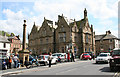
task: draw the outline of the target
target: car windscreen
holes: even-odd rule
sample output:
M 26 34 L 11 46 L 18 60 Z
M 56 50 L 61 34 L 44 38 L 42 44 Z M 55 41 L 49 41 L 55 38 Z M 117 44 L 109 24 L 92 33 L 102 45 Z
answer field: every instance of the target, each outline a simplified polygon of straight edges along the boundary
M 48 58 L 48 56 L 45 56 L 45 58 Z
M 51 56 L 60 56 L 62 54 L 54 54 Z
M 106 54 L 101 54 L 98 56 L 102 57 L 106 57 L 108 55 Z
M 112 53 L 112 55 L 120 55 L 120 50 L 114 50 Z
M 48 56 L 39 56 L 38 59 L 43 59 L 43 57 L 48 58 Z
M 51 55 L 54 56 L 58 56 L 55 54 Z

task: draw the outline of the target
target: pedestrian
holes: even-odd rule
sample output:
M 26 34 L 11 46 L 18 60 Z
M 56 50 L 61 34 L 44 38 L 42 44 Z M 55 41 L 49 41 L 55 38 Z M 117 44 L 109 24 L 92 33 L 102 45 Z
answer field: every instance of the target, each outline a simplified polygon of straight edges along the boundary
M 25 61 L 24 64 L 28 70 L 30 68 L 29 65 L 30 65 L 28 61 L 27 62 L 27 57 L 25 57 Z
M 11 67 L 12 59 L 10 55 L 9 60 L 9 67 L 11 70 Z
M 49 63 L 49 67 L 51 67 L 52 55 L 52 53 L 50 51 L 48 59 Z
M 9 58 L 7 56 L 6 61 L 7 68 L 9 68 Z
M 72 53 L 73 58 L 72 58 L 75 63 L 75 55 L 76 54 Z
M 61 62 L 61 59 L 59 55 L 58 57 L 58 62 L 62 63 Z
M 94 52 L 92 56 L 93 60 L 95 59 L 95 55 Z
M 73 53 L 71 51 L 71 63 L 73 60 Z
M 35 64 L 38 66 L 39 66 L 38 59 L 37 55 L 35 58 L 36 60 Z
M 18 58 L 18 68 L 20 68 L 21 64 L 20 65 L 20 60 Z
M 69 51 L 67 57 L 69 63 L 70 58 L 70 54 Z
M 14 57 L 13 56 L 14 63 L 14 67 L 17 68 L 19 59 L 18 58 L 16 53 Z

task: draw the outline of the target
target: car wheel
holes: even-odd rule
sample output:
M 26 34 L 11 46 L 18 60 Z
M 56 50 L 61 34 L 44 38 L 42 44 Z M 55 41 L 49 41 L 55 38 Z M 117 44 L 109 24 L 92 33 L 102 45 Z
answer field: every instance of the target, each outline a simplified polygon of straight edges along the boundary
M 96 64 L 98 64 L 98 61 L 96 61 Z
M 91 58 L 88 59 L 91 60 Z
M 55 64 L 57 64 L 57 61 L 55 61 Z

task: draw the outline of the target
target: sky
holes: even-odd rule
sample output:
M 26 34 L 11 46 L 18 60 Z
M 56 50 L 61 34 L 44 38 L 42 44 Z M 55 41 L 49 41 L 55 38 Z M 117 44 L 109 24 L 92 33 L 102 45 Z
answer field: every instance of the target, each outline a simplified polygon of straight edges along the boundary
M 1 0 L 0 3 L 0 30 L 3 30 L 7 32 L 12 32 L 16 34 L 14 35 L 20 35 L 22 41 L 23 25 L 23 20 L 26 20 L 27 22 L 27 34 L 30 33 L 34 23 L 34 21 L 36 25 L 41 26 L 45 16 L 46 19 L 53 20 L 51 21 L 56 22 L 58 19 L 58 15 L 62 15 L 62 14 L 69 19 L 72 19 L 79 20 L 83 19 L 84 14 L 84 10 L 86 7 L 88 14 L 88 18 L 90 26 L 92 24 L 96 35 L 105 34 L 106 32 L 106 31 L 110 30 L 112 34 L 118 37 L 118 0 Z

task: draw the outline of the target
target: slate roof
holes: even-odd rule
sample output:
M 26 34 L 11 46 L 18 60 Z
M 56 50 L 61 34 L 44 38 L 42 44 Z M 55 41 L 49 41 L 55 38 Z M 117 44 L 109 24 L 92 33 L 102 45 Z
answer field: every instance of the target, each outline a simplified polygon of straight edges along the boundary
M 109 34 L 107 35 L 102 39 L 117 39 L 117 37 L 111 34 Z
M 102 35 L 95 35 L 95 40 L 100 40 L 106 35 L 104 34 Z
M 49 25 L 53 25 L 53 21 L 46 19 L 46 20 L 48 24 Z
M 117 39 L 117 37 L 111 34 L 106 34 L 108 35 L 104 34 L 102 35 L 95 35 L 95 40 L 99 40 L 104 39 L 102 40 L 109 39 Z
M 0 34 L 0 42 L 5 43 L 10 43 L 10 41 L 8 41 L 8 37 L 2 36 Z
M 80 19 L 82 20 L 76 21 L 76 23 L 78 28 L 80 28 L 80 26 L 83 26 L 85 21 L 85 19 Z

